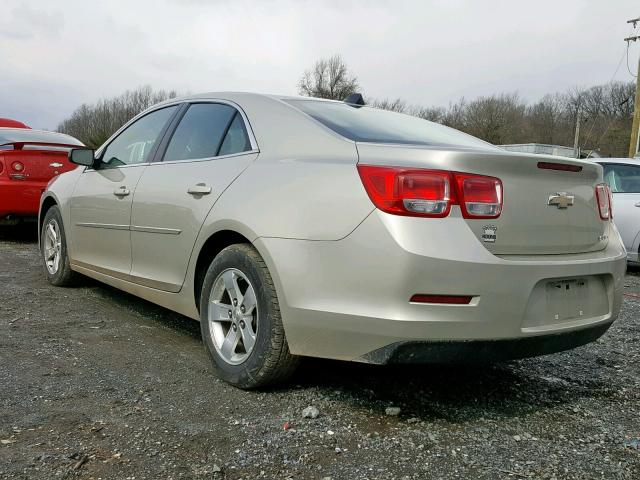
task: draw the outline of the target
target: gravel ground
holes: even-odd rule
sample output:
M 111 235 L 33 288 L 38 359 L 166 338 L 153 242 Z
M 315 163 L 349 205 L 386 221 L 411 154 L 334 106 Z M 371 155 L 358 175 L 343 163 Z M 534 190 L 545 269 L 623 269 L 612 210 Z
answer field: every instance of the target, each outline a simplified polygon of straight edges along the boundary
M 134 297 L 87 279 L 84 288 L 58 289 L 46 284 L 33 237 L 22 229 L 0 231 L 0 478 L 174 479 L 179 478 L 239 479 L 270 478 L 349 479 L 500 478 L 640 478 L 640 271 L 627 274 L 625 301 L 620 319 L 600 341 L 570 352 L 486 367 L 451 367 L 431 366 L 390 368 L 308 359 L 288 386 L 265 392 L 243 392 L 216 380 L 203 348 L 197 323 Z M 303 418 L 302 410 L 313 405 L 321 412 L 316 419 Z M 399 407 L 399 415 L 387 415 L 388 407 Z

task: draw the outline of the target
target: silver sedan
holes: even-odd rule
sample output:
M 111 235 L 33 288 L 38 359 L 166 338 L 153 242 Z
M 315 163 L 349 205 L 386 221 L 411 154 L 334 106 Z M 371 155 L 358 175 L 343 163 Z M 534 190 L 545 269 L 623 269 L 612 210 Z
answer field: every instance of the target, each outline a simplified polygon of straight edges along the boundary
M 461 132 L 417 118 L 364 106 L 357 97 L 347 102 L 240 93 L 213 93 L 172 100 L 152 107 L 127 123 L 96 151 L 73 149 L 69 159 L 83 167 L 59 176 L 43 194 L 40 210 L 40 242 L 47 279 L 56 286 L 78 282 L 78 274 L 89 276 L 200 321 L 204 344 L 221 379 L 243 388 L 254 388 L 281 381 L 292 373 L 301 355 L 372 363 L 497 361 L 556 352 L 594 341 L 608 329 L 620 310 L 626 253 L 611 217 L 610 195 L 600 166 L 591 162 L 509 153 Z
M 640 239 L 640 158 L 633 159 L 625 158 L 598 159 L 599 164 L 603 166 L 604 172 L 604 178 L 610 188 L 616 209 L 614 222 L 619 230 L 624 244 L 628 253 L 628 261 L 632 263 L 639 263 Z

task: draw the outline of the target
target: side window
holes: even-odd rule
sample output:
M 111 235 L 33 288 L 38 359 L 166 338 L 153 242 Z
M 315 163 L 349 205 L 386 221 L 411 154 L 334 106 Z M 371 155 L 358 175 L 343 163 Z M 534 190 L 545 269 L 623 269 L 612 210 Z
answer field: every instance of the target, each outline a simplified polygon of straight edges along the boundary
M 604 179 L 610 187 L 613 193 L 640 193 L 640 166 L 621 164 L 603 164 L 604 174 Z
M 162 131 L 165 126 L 177 109 L 177 105 L 158 110 L 148 114 L 138 120 L 127 128 L 114 139 L 107 147 L 103 153 L 102 158 L 102 165 L 107 168 L 144 163 L 150 161 L 150 154 Z
M 163 160 L 168 161 L 210 158 L 231 153 L 236 153 L 247 150 L 248 140 L 242 119 L 235 108 L 223 104 L 204 103 L 191 105 L 180 122 L 174 133 L 168 146 Z
M 237 111 L 219 150 L 218 155 L 228 155 L 251 150 L 251 146 L 242 117 Z

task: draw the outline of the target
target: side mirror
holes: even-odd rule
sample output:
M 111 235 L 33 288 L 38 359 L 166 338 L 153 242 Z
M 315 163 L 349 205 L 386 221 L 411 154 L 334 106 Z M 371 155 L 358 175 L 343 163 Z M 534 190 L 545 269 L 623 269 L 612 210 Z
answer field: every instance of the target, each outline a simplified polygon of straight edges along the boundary
M 68 157 L 69 161 L 75 164 L 89 167 L 94 165 L 94 150 L 85 148 L 74 148 L 69 152 Z

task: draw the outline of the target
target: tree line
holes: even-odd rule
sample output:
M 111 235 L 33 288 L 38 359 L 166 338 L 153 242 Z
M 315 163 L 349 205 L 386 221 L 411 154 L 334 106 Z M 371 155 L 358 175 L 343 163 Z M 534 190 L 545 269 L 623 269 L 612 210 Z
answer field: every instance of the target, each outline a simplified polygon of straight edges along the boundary
M 537 143 L 573 146 L 576 126 L 579 122 L 578 146 L 584 151 L 593 151 L 604 157 L 625 157 L 627 153 L 634 105 L 635 82 L 614 82 L 585 88 L 574 88 L 568 91 L 551 93 L 532 103 L 526 101 L 516 93 L 502 93 L 470 99 L 462 98 L 445 106 L 410 105 L 403 98 L 383 99 L 365 98 L 367 103 L 376 107 L 409 114 L 458 129 L 494 144 Z M 101 100 L 94 104 L 83 104 L 58 126 L 58 131 L 72 135 L 94 148 L 100 145 L 123 124 L 139 112 L 156 103 L 177 96 L 175 91 L 154 90 L 148 85 L 113 98 Z M 317 60 L 311 68 L 304 72 L 298 83 L 298 90 L 301 95 L 329 99 L 342 100 L 352 93 L 364 93 L 356 76 L 352 73 L 339 55 Z
M 83 104 L 72 112 L 70 116 L 58 125 L 57 131 L 68 134 L 78 139 L 91 148 L 96 148 L 103 144 L 110 136 L 129 120 L 142 111 L 155 104 L 177 96 L 176 91 L 154 90 L 149 86 L 144 86 L 126 92 L 118 96 L 100 100 L 94 104 Z

